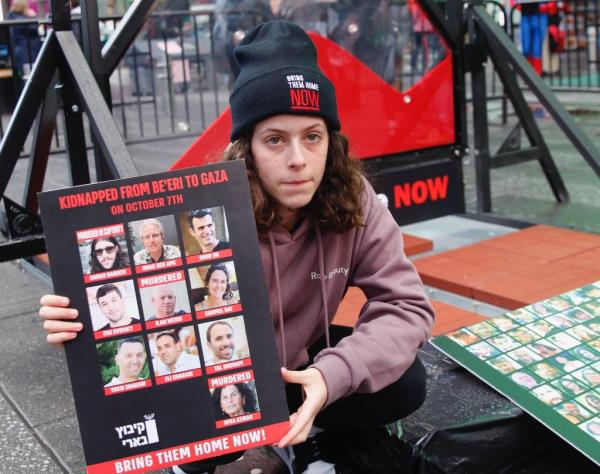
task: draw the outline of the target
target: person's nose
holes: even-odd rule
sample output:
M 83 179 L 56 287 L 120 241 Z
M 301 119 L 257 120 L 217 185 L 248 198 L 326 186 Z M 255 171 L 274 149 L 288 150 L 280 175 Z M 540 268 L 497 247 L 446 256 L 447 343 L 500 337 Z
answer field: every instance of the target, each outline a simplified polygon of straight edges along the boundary
M 300 140 L 298 139 L 294 139 L 290 141 L 289 150 L 287 162 L 288 167 L 297 169 L 302 168 L 306 166 L 306 162 L 305 151 Z

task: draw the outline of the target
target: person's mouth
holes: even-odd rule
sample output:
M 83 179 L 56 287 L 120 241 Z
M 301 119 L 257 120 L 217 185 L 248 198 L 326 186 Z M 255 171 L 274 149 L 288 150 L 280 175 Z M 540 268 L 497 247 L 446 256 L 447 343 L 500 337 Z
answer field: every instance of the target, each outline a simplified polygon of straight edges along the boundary
M 284 181 L 281 183 L 285 186 L 287 186 L 298 187 L 304 185 L 310 182 L 312 180 L 308 179 L 303 179 L 301 180 L 294 180 Z

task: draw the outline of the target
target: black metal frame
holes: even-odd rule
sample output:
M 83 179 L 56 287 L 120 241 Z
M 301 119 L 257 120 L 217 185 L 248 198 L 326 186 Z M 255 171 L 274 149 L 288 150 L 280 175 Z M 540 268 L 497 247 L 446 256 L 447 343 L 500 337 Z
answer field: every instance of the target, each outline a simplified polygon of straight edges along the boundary
M 81 26 L 83 53 L 72 30 L 70 14 L 65 3 L 55 0 L 52 4 L 53 29 L 49 32 L 0 144 L 0 194 L 4 194 L 30 129 L 37 121 L 23 197 L 24 209 L 31 214 L 37 215 L 37 194 L 42 188 L 46 170 L 52 135 L 56 127 L 56 115 L 62 103 L 67 149 L 72 185 L 91 182 L 82 115 L 85 111 L 91 127 L 98 180 L 138 175 L 137 170 L 127 150 L 110 110 L 109 78 L 151 14 L 155 0 L 135 0 L 104 47 L 100 50 L 97 4 L 93 1 L 82 0 Z M 466 11 L 462 0 L 446 0 L 446 17 L 434 0 L 419 0 L 421 6 L 450 49 L 453 59 L 455 118 L 455 143 L 448 147 L 410 152 L 415 157 L 441 155 L 454 159 L 462 177 L 461 157 L 468 152 L 465 99 L 465 71 L 472 74 L 474 133 L 477 181 L 478 212 L 491 212 L 490 169 L 535 159 L 539 161 L 558 201 L 563 202 L 568 199 L 568 193 L 514 76 L 520 76 L 550 113 L 596 173 L 600 176 L 600 153 L 563 108 L 543 81 L 535 74 L 503 30 L 493 22 L 483 7 L 483 0 L 469 0 Z M 492 60 L 532 146 L 529 150 L 508 145 L 519 137 L 520 128 L 514 129 L 495 157 L 490 154 L 486 103 L 485 64 L 488 54 Z M 0 245 L 0 261 L 33 255 L 43 248 L 43 235 L 36 235 L 23 240 L 12 239 Z M 465 31 L 469 39 L 465 44 Z
M 470 71 L 472 82 L 474 146 L 477 183 L 477 211 L 483 213 L 492 211 L 490 176 L 492 169 L 535 160 L 539 162 L 557 201 L 566 202 L 569 197 L 568 192 L 518 83 L 517 75 L 524 81 L 569 138 L 596 174 L 600 177 L 600 153 L 560 103 L 545 83 L 530 66 L 503 29 L 498 26 L 487 13 L 481 0 L 470 0 L 464 16 L 469 36 L 468 44 L 465 48 L 466 73 Z M 491 59 L 520 121 L 519 127 L 523 128 L 531 144 L 531 148 L 523 149 L 516 146 L 510 147 L 508 143 L 514 139 L 519 130 L 514 128 L 496 154 L 492 156 L 489 143 L 486 94 L 485 65 L 488 55 Z
M 139 174 L 114 121 L 109 107 L 110 101 L 109 77 L 152 12 L 156 0 L 135 0 L 101 52 L 98 25 L 97 2 L 82 0 L 81 5 L 82 13 L 81 26 L 84 55 L 72 30 L 70 12 L 67 7 L 68 3 L 54 0 L 51 5 L 53 30 L 49 32 L 18 102 L 0 146 L 0 193 L 3 197 L 29 132 L 36 122 L 23 199 L 25 209 L 31 213 L 38 214 L 37 193 L 41 191 L 44 180 L 52 135 L 56 126 L 56 117 L 61 99 L 64 114 L 66 139 L 72 185 L 90 183 L 90 177 L 82 113 L 86 113 L 91 129 L 96 161 L 97 180 L 134 176 Z M 43 236 L 39 234 L 24 239 L 12 239 L 0 245 L 0 261 L 34 255 L 44 250 Z M 8 227 L 4 221 L 4 230 Z

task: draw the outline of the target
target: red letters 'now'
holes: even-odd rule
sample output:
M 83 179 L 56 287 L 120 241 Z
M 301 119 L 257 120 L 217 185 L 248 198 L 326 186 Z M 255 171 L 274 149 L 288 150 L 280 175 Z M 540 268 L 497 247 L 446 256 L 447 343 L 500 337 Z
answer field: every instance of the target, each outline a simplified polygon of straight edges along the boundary
M 291 109 L 299 109 L 320 110 L 319 99 L 319 92 L 313 90 L 299 89 L 290 89 L 291 103 Z
M 431 178 L 424 180 L 418 180 L 412 183 L 406 183 L 394 186 L 394 208 L 407 207 L 413 204 L 419 205 L 425 203 L 428 199 L 431 201 L 436 201 L 440 199 L 445 199 L 447 195 L 448 185 L 448 175 Z

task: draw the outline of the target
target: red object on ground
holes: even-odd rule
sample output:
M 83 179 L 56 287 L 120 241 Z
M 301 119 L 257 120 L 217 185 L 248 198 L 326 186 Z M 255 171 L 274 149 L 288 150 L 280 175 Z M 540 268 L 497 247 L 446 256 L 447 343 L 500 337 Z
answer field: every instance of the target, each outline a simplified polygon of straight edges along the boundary
M 385 82 L 358 59 L 335 43 L 315 33 L 309 33 L 318 50 L 319 66 L 335 84 L 342 130 L 351 140 L 353 154 L 359 158 L 378 157 L 407 151 L 453 144 L 455 139 L 452 59 L 450 53 L 410 89 L 401 93 Z M 171 168 L 176 169 L 216 162 L 229 142 L 231 127 L 231 115 L 228 107 L 191 146 Z
M 473 312 L 439 301 L 432 301 L 436 316 L 432 336 L 436 336 L 450 332 L 466 326 L 469 326 L 488 319 L 488 318 Z
M 447 333 L 457 329 L 483 321 L 487 318 L 473 312 L 438 301 L 432 301 L 436 316 L 432 335 L 435 336 Z M 366 297 L 360 289 L 355 287 L 350 287 L 340 305 L 332 323 L 353 328 L 363 305 L 366 301 Z
M 600 280 L 600 236 L 578 231 L 541 225 L 537 225 L 526 229 L 432 256 L 418 259 L 415 265 L 424 283 L 428 285 L 508 309 L 515 309 L 562 293 L 587 284 Z
M 355 287 L 350 287 L 347 292 L 338 309 L 333 321 L 334 324 L 346 326 L 353 326 L 357 319 L 361 308 L 366 301 L 366 297 L 362 291 Z M 429 251 L 433 249 L 433 243 L 431 240 L 407 234 L 403 234 L 404 242 L 404 250 L 407 256 L 410 256 Z

